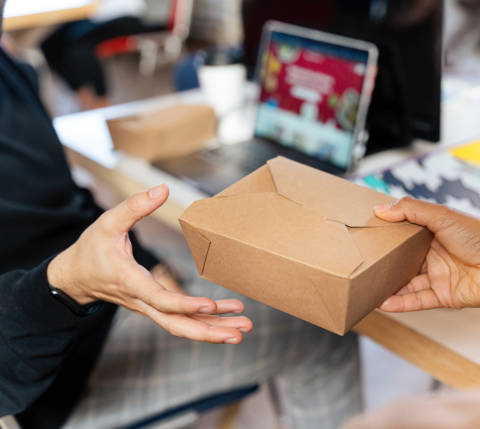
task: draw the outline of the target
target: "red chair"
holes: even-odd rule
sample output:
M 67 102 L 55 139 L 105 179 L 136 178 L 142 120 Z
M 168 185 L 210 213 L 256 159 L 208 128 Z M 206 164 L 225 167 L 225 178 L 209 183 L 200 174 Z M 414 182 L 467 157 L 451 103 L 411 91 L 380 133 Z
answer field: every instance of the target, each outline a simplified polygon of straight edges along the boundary
M 184 43 L 188 36 L 190 31 L 190 26 L 193 7 L 193 0 L 171 0 L 171 7 L 170 18 L 166 30 L 161 32 L 130 36 L 125 36 L 119 37 L 102 42 L 97 47 L 96 51 L 99 58 L 103 59 L 124 53 L 135 52 L 140 52 L 139 72 L 143 75 L 152 75 L 158 66 L 176 61 L 179 57 L 182 51 Z

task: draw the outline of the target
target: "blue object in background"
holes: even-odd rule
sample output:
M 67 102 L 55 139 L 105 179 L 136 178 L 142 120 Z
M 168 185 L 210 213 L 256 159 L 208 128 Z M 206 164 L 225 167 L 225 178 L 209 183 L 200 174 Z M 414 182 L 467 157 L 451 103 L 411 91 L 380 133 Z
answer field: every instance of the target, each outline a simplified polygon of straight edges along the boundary
M 182 58 L 179 62 L 177 62 L 173 69 L 172 74 L 172 78 L 176 91 L 183 91 L 200 87 L 197 73 L 196 54 L 192 54 Z
M 390 194 L 390 190 L 388 184 L 379 177 L 375 175 L 364 176 L 363 180 L 366 185 L 372 189 L 376 190 L 376 191 L 388 194 Z
M 243 52 L 242 48 L 235 46 L 221 46 L 217 47 L 213 47 L 198 51 L 179 60 L 174 67 L 172 74 L 172 78 L 176 91 L 183 91 L 200 87 L 197 71 L 204 64 L 209 66 L 234 64 L 242 62 L 243 56 Z
M 279 101 L 275 98 L 272 97 L 267 100 L 267 105 L 271 107 L 279 107 Z

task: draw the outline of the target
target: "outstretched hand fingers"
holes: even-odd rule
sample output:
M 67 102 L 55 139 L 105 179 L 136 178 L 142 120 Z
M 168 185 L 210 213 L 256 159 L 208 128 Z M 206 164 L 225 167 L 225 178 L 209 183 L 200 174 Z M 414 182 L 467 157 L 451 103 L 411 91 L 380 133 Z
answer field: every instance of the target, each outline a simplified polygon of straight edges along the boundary
M 216 302 L 209 298 L 188 296 L 166 290 L 161 284 L 157 283 L 147 271 L 138 266 L 129 268 L 129 274 L 127 279 L 132 295 L 130 307 L 147 316 L 172 334 L 177 336 L 194 340 L 216 343 L 239 344 L 242 340 L 242 332 L 249 332 L 252 328 L 252 322 L 245 316 L 230 317 L 220 317 L 215 314 L 238 313 L 243 311 L 243 304 L 237 300 L 221 300 Z
M 174 280 L 165 276 L 165 272 L 159 271 L 156 275 L 158 279 L 138 264 L 132 258 L 122 259 L 121 269 L 116 270 L 113 275 L 115 279 L 109 288 L 96 291 L 96 298 L 107 301 L 114 302 L 149 317 L 159 325 L 174 335 L 188 339 L 215 343 L 238 344 L 242 341 L 242 332 L 249 332 L 252 328 L 252 323 L 247 317 L 220 317 L 215 314 L 240 313 L 245 309 L 239 300 L 225 300 L 216 302 L 208 297 L 195 297 L 187 296 Z M 125 234 L 141 219 L 150 214 L 164 203 L 168 197 L 168 188 L 163 185 L 135 195 L 101 216 L 99 223 L 105 232 L 111 234 Z
M 132 283 L 141 283 L 147 280 L 152 292 L 142 291 L 142 296 L 144 297 L 144 301 L 156 308 L 154 301 L 151 297 L 143 295 L 155 293 L 154 290 L 160 289 L 185 298 L 193 298 L 186 293 L 174 280 L 170 275 L 159 275 L 153 270 L 151 274 L 141 268 L 139 272 L 137 269 L 135 279 L 131 279 Z M 214 301 L 209 298 L 195 298 L 197 299 L 201 299 L 206 306 L 201 313 L 208 314 L 223 314 L 232 313 L 239 314 L 244 312 L 245 308 L 242 302 L 237 299 L 226 299 Z M 195 314 L 195 311 L 185 311 L 181 313 Z M 158 309 L 159 311 L 163 311 L 169 313 L 175 313 L 175 311 L 166 311 Z M 212 302 L 216 305 L 211 306 Z
M 162 285 L 154 281 L 147 271 L 143 270 L 138 265 L 137 269 L 130 268 L 127 280 L 128 289 L 127 298 L 120 304 L 150 318 L 173 335 L 188 339 L 213 343 L 239 344 L 242 340 L 240 329 L 245 332 L 251 329 L 251 322 L 245 317 L 222 318 L 218 316 L 210 316 L 202 319 L 202 314 L 211 315 L 218 313 L 217 303 L 209 298 L 193 297 L 165 290 Z M 231 305 L 220 304 L 221 310 L 230 312 Z M 240 308 L 236 304 L 234 308 Z
M 212 299 L 205 297 L 193 297 L 166 290 L 162 285 L 154 280 L 147 270 L 133 262 L 127 269 L 123 279 L 131 300 L 137 304 L 143 303 L 151 307 L 160 312 L 167 313 L 190 314 L 202 313 L 205 314 L 217 314 L 217 304 Z M 129 306 L 135 308 L 135 303 Z
M 207 323 L 203 320 L 197 320 L 189 316 L 182 314 L 166 314 L 158 311 L 154 308 L 144 304 L 143 307 L 143 313 L 149 317 L 155 322 L 173 335 L 183 338 L 199 341 L 214 343 L 237 344 L 241 343 L 242 339 L 242 335 L 238 327 L 226 326 L 222 325 L 219 321 L 214 322 L 216 325 L 212 324 L 212 319 Z M 242 320 L 242 327 L 248 327 L 248 323 Z M 235 324 L 235 322 L 229 322 Z
M 239 314 L 244 312 L 244 304 L 240 301 L 236 299 L 226 299 L 224 300 L 219 300 L 215 301 L 217 306 L 217 309 L 216 314 L 221 314 L 232 313 Z
M 253 328 L 253 324 L 250 319 L 244 316 L 230 317 L 222 317 L 214 315 L 192 315 L 191 317 L 193 319 L 211 326 L 220 327 L 224 327 L 233 328 L 237 329 L 242 332 L 250 332 Z

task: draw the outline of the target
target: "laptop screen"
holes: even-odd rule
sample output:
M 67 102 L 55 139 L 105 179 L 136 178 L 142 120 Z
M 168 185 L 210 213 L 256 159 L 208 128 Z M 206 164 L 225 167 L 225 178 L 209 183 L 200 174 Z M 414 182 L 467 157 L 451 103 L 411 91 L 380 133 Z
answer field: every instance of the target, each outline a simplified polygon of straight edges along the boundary
M 350 166 L 355 137 L 355 129 L 357 114 L 368 62 L 368 51 L 307 38 L 301 36 L 272 31 L 270 38 L 261 55 L 262 66 L 259 77 L 261 90 L 255 129 L 255 134 L 293 148 L 306 154 L 345 169 Z

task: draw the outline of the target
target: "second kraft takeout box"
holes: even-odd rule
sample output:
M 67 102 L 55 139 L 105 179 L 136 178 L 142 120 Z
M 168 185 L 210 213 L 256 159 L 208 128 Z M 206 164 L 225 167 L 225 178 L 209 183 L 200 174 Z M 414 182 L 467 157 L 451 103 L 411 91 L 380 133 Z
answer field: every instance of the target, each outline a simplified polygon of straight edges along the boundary
M 107 120 L 107 124 L 115 149 L 119 149 L 131 155 L 153 161 L 170 159 L 190 154 L 206 147 L 209 141 L 216 136 L 217 122 L 214 111 L 210 106 L 197 104 L 177 104 L 160 110 L 145 112 L 139 114 L 116 118 Z
M 181 216 L 180 223 L 201 277 L 338 334 L 342 335 L 418 273 L 430 244 L 432 236 L 425 228 L 405 222 L 393 224 L 375 218 L 372 207 L 394 201 L 391 197 L 281 157 L 277 157 L 216 196 L 193 203 Z

